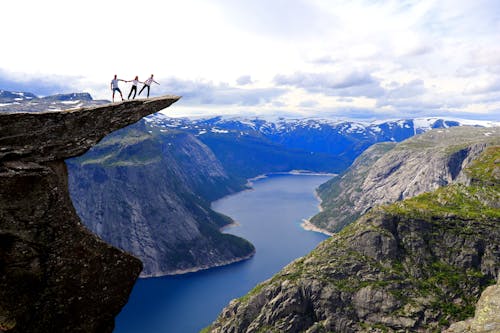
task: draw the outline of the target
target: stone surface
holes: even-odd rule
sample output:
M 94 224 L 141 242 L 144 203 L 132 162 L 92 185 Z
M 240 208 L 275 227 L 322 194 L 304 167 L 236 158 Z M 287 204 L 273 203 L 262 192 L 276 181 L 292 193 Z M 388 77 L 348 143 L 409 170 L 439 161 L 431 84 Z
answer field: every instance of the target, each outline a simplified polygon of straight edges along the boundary
M 35 114 L 0 113 L 0 330 L 8 332 L 112 332 L 114 325 L 114 318 L 125 303 L 142 266 L 139 260 L 105 243 L 82 226 L 69 198 L 65 158 L 83 153 L 108 133 L 135 122 L 145 115 L 159 111 L 176 101 L 178 97 L 167 96 L 161 98 L 108 105 L 101 107 Z

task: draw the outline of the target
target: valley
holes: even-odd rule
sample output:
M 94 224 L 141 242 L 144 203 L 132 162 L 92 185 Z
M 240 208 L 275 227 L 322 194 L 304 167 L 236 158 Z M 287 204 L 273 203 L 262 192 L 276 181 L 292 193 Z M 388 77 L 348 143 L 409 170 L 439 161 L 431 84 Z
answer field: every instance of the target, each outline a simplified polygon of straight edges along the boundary
M 471 123 L 437 118 L 411 119 L 368 123 L 320 119 L 273 119 L 218 117 L 194 119 L 169 117 L 160 112 L 109 135 L 83 155 L 66 160 L 70 194 L 76 211 L 87 228 L 107 242 L 140 258 L 143 264 L 142 278 L 134 291 L 130 305 L 119 318 L 117 332 L 126 332 L 125 328 L 141 322 L 132 315 L 144 306 L 144 300 L 158 295 L 156 310 L 172 313 L 170 324 L 151 318 L 151 332 L 179 321 L 178 332 L 184 332 L 182 313 L 161 305 L 174 289 L 188 290 L 183 281 L 205 284 L 203 278 L 248 267 L 278 250 L 286 250 L 282 262 L 264 265 L 274 269 L 253 278 L 220 298 L 210 311 L 200 308 L 198 316 L 203 319 L 187 330 L 195 331 L 208 324 L 226 304 L 219 317 L 205 330 L 215 332 L 258 330 L 264 331 L 309 332 L 395 332 L 399 330 L 443 330 L 453 323 L 471 317 L 480 293 L 498 277 L 498 161 L 499 127 L 471 126 L 462 126 Z M 297 238 L 285 245 L 288 226 L 277 227 L 273 236 L 266 237 L 266 227 L 259 225 L 254 235 L 230 231 L 243 227 L 236 212 L 217 209 L 213 201 L 250 194 L 248 179 L 270 174 L 271 181 L 292 170 L 304 170 L 314 173 L 340 174 L 319 186 L 322 212 L 305 216 L 314 227 L 335 235 L 307 254 L 324 236 L 299 229 L 301 233 L 316 235 L 313 246 L 302 248 L 291 258 Z M 40 110 L 50 105 L 56 110 L 102 103 L 79 93 L 40 98 L 28 93 L 10 93 L 2 91 L 2 106 L 14 104 L 18 113 L 41 102 Z M 279 191 L 265 202 L 254 201 L 243 205 L 259 223 L 278 220 L 299 206 L 293 191 Z M 274 219 L 266 205 L 277 199 L 285 199 L 285 205 Z M 217 292 L 236 276 L 229 274 L 210 288 Z M 186 313 L 200 298 L 186 298 Z M 268 239 L 269 251 L 259 244 L 259 238 Z M 256 179 L 255 184 L 265 183 L 269 179 Z M 317 184 L 307 190 L 308 196 L 312 193 Z M 248 294 L 244 293 L 266 279 Z M 303 175 L 285 177 L 317 177 Z

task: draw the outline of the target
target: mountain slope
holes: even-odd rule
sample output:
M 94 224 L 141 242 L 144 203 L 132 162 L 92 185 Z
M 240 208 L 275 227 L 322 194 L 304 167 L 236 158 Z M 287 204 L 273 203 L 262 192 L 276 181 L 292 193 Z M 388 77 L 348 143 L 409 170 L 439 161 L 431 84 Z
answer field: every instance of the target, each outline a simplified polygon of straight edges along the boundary
M 398 144 L 387 143 L 374 145 L 363 153 L 344 174 L 320 186 L 318 193 L 322 200 L 322 207 L 323 211 L 312 218 L 311 223 L 318 227 L 331 232 L 336 232 L 355 220 L 364 213 L 375 206 L 409 198 L 424 192 L 431 191 L 439 187 L 463 180 L 463 170 L 487 145 L 500 144 L 500 128 L 482 128 L 465 126 L 438 130 L 433 130 Z
M 230 219 L 211 210 L 210 201 L 243 188 L 242 184 L 228 177 L 220 164 L 209 149 L 189 134 L 175 131 L 153 131 L 143 122 L 109 136 L 85 155 L 68 161 L 71 194 L 77 211 L 86 225 L 106 241 L 139 257 L 144 263 L 142 277 L 184 272 L 221 265 L 240 260 L 251 255 L 254 250 L 253 246 L 241 238 L 218 232 L 222 226 L 231 223 Z
M 476 161 L 469 165 L 465 175 L 469 185 L 455 184 L 390 205 L 374 209 L 340 232 L 322 243 L 308 255 L 295 261 L 269 280 L 259 285 L 247 295 L 232 302 L 206 331 L 215 332 L 358 332 L 439 331 L 453 322 L 473 316 L 475 303 L 486 286 L 495 282 L 500 266 L 500 169 L 498 165 L 500 158 L 500 146 L 489 147 Z

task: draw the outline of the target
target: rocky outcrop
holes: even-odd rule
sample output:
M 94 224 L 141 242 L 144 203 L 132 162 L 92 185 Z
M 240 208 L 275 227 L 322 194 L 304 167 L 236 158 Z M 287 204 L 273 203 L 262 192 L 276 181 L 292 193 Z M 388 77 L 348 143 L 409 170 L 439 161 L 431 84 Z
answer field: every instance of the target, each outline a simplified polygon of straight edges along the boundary
M 144 116 L 164 109 L 176 101 L 179 97 L 168 96 L 159 98 L 114 104 L 95 108 L 77 109 L 60 112 L 45 112 L 36 114 L 16 113 L 0 113 L 0 330 L 8 332 L 112 332 L 114 325 L 114 318 L 125 303 L 142 266 L 139 260 L 105 243 L 82 226 L 69 198 L 65 158 L 82 154 L 110 132 L 138 121 Z
M 500 146 L 487 149 L 463 171 L 470 184 L 454 184 L 394 204 L 373 209 L 358 220 L 322 243 L 308 255 L 295 261 L 269 280 L 259 285 L 247 295 L 230 303 L 206 332 L 325 332 L 439 332 L 450 325 L 473 315 L 475 305 L 482 291 L 498 276 L 500 264 L 500 208 L 498 204 L 500 196 Z
M 389 143 L 383 143 L 375 145 L 365 151 L 344 174 L 322 185 L 318 192 L 321 198 L 323 211 L 312 218 L 311 223 L 330 232 L 337 232 L 372 208 L 382 204 L 387 204 L 415 196 L 422 193 L 431 191 L 448 184 L 468 181 L 463 172 L 464 168 L 489 145 L 500 144 L 500 128 L 484 128 L 463 126 L 446 129 L 436 129 L 409 139 L 399 144 Z
M 183 273 L 222 265 L 245 259 L 254 254 L 254 247 L 244 239 L 231 235 L 222 233 L 218 230 L 233 220 L 210 210 L 210 202 L 224 195 L 243 189 L 243 184 L 230 178 L 210 149 L 190 134 L 173 130 L 160 130 L 150 127 L 147 123 L 141 122 L 135 125 L 113 133 L 83 156 L 67 161 L 70 173 L 70 190 L 76 209 L 85 225 L 106 241 L 140 258 L 144 265 L 141 277 Z
M 471 319 L 453 324 L 448 330 L 444 331 L 444 333 L 491 333 L 500 332 L 500 275 L 497 284 L 489 287 L 483 292 L 476 307 L 475 316 Z

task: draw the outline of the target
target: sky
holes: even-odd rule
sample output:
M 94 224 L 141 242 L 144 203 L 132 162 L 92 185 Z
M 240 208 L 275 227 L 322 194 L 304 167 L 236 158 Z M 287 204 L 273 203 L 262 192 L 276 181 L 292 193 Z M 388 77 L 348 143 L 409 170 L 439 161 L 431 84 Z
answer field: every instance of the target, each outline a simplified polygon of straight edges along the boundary
M 252 115 L 267 114 L 375 119 L 438 116 L 500 121 L 500 0 L 345 0 L 186 0 L 110 1 L 17 0 L 2 2 L 0 69 L 0 89 L 32 92 L 41 96 L 59 93 L 88 92 L 96 99 L 111 99 L 110 82 L 114 74 L 128 81 L 138 75 L 142 81 L 152 74 L 160 84 L 151 86 L 152 95 L 176 94 L 183 98 L 170 109 L 173 115 L 232 114 Z M 130 83 L 120 82 L 124 95 L 128 94 Z

